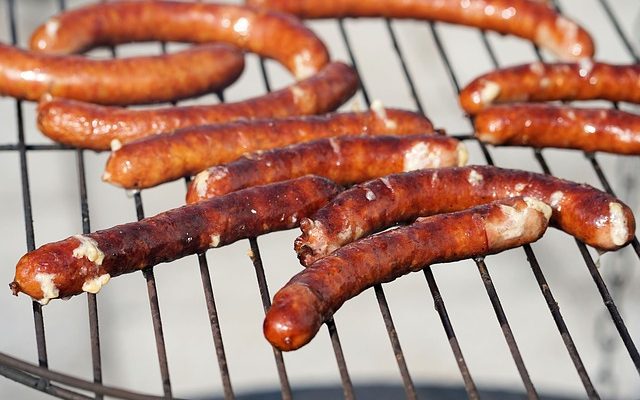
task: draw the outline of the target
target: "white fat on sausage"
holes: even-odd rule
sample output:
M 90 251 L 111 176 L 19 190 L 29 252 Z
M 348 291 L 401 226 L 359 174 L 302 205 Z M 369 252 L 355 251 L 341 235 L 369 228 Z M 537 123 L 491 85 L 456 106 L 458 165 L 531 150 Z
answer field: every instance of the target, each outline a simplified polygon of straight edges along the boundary
M 59 290 L 56 286 L 54 282 L 55 274 L 43 273 L 37 273 L 35 276 L 35 280 L 39 283 L 43 295 L 42 299 L 38 300 L 41 305 L 47 305 L 51 299 L 59 297 Z
M 99 292 L 103 286 L 107 284 L 111 278 L 110 274 L 104 274 L 89 280 L 85 281 L 81 289 L 86 292 L 95 294 Z
M 616 246 L 620 246 L 626 243 L 629 233 L 627 224 L 627 220 L 625 217 L 622 205 L 618 203 L 613 202 L 609 203 L 610 219 L 612 225 L 611 228 L 611 240 Z
M 74 235 L 73 237 L 79 241 L 80 245 L 72 251 L 73 257 L 80 259 L 84 257 L 97 265 L 102 265 L 105 256 L 103 252 L 99 249 L 97 242 L 93 239 L 89 237 L 81 235 Z

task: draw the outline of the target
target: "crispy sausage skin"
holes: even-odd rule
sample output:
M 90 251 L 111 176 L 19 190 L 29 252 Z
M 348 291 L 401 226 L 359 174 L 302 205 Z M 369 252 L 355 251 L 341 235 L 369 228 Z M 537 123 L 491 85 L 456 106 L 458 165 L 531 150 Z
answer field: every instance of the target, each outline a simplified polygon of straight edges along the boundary
M 340 189 L 336 184 L 320 177 L 307 176 L 293 180 L 243 190 L 202 202 L 167 211 L 152 217 L 85 235 L 77 235 L 58 242 L 47 244 L 23 256 L 17 264 L 14 282 L 9 285 L 15 295 L 22 292 L 45 304 L 52 298 L 67 297 L 86 292 L 96 293 L 110 278 L 213 248 L 229 244 L 241 239 L 295 227 L 301 218 L 310 215 L 337 194 Z
M 467 150 L 462 143 L 453 138 L 429 135 L 413 135 L 411 136 L 354 136 L 336 137 L 298 144 L 246 156 L 228 164 L 212 167 L 198 174 L 189 187 L 187 194 L 187 203 L 193 203 L 248 187 L 290 179 L 308 174 L 322 176 L 342 185 L 357 183 L 399 172 L 419 169 L 458 166 L 465 165 L 468 158 Z
M 495 253 L 535 241 L 540 238 L 546 229 L 551 212 L 549 206 L 535 199 L 519 197 L 500 201 L 453 213 L 421 218 L 412 224 L 365 238 L 344 246 L 328 256 L 317 261 L 291 279 L 274 297 L 272 306 L 267 312 L 263 327 L 265 337 L 277 348 L 284 351 L 294 350 L 308 343 L 315 335 L 323 322 L 339 309 L 344 302 L 376 284 L 391 281 L 403 275 L 420 270 L 431 264 L 453 261 Z
M 373 17 L 404 18 L 446 22 L 470 26 L 525 38 L 550 51 L 565 60 L 571 60 L 594 56 L 594 44 L 588 32 L 574 22 L 558 14 L 550 6 L 527 0 L 470 0 L 466 1 L 456 0 L 411 0 L 407 1 L 389 0 L 366 1 L 358 0 L 324 1 L 312 0 L 247 0 L 248 4 L 264 8 L 288 12 L 304 18 Z
M 538 148 L 548 147 L 577 149 L 589 152 L 600 151 L 621 154 L 640 154 L 640 116 L 613 109 L 592 109 L 536 104 L 519 104 L 515 105 L 489 107 L 479 112 L 474 119 L 476 135 L 482 142 L 498 145 L 527 146 Z
M 11 46 L 0 44 L 0 94 L 26 100 L 38 101 L 45 94 L 95 103 L 110 105 L 125 105 L 172 101 L 195 96 L 224 88 L 234 82 L 240 75 L 244 67 L 244 55 L 234 47 L 224 44 L 213 44 L 197 46 L 180 52 L 164 55 L 107 60 L 99 60 L 78 56 L 58 56 L 27 51 Z
M 231 162 L 244 154 L 281 147 L 295 143 L 336 136 L 365 134 L 370 135 L 391 134 L 402 135 L 435 132 L 431 122 L 423 115 L 404 110 L 386 109 L 383 113 L 374 111 L 330 114 L 322 116 L 308 116 L 233 122 L 225 124 L 182 129 L 167 135 L 156 135 L 138 140 L 125 145 L 111 154 L 105 169 L 104 181 L 129 189 L 138 189 L 150 187 L 186 176 L 191 176 L 211 166 Z
M 475 79 L 461 91 L 459 99 L 462 107 L 468 114 L 474 114 L 493 104 L 515 102 L 565 100 L 585 100 L 598 99 L 640 103 L 640 64 L 614 65 L 584 60 L 578 63 L 556 63 L 548 64 L 537 62 L 492 71 Z
M 302 235 L 295 240 L 295 248 L 302 263 L 306 266 L 342 246 L 368 234 L 417 217 L 460 210 L 499 199 L 520 196 L 530 196 L 550 205 L 553 209 L 551 224 L 599 250 L 605 251 L 618 249 L 631 241 L 635 231 L 635 219 L 630 208 L 614 197 L 590 186 L 535 173 L 487 166 L 424 170 L 392 175 L 356 186 L 342 193 L 310 218 L 301 221 Z
M 138 41 L 167 41 L 200 43 L 209 42 L 226 42 L 255 53 L 279 61 L 299 79 L 307 78 L 320 70 L 329 60 L 328 52 L 319 38 L 294 17 L 279 13 L 260 11 L 250 7 L 199 2 L 155 1 L 118 1 L 94 4 L 68 11 L 53 17 L 37 29 L 32 36 L 30 45 L 31 49 L 56 54 L 69 54 L 81 52 L 102 45 L 110 45 Z
M 147 136 L 164 133 L 168 133 L 181 128 L 235 121 L 239 119 L 280 118 L 295 115 L 320 114 L 335 110 L 356 92 L 358 85 L 358 79 L 354 70 L 346 64 L 336 62 L 328 65 L 316 75 L 275 92 L 235 103 L 229 103 L 201 106 L 186 106 L 152 109 L 128 109 L 101 106 L 67 99 L 43 99 L 38 106 L 38 126 L 43 133 L 55 141 L 72 146 L 96 150 L 108 150 L 114 138 L 123 143 Z

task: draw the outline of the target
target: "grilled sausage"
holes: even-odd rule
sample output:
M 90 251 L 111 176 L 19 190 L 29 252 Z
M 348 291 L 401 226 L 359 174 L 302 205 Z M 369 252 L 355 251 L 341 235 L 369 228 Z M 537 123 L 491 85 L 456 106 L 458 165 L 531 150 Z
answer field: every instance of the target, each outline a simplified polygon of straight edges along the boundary
M 272 306 L 267 312 L 263 327 L 265 337 L 277 348 L 284 351 L 294 350 L 303 346 L 313 338 L 323 322 L 339 309 L 344 302 L 376 284 L 391 281 L 403 275 L 420 270 L 433 263 L 448 262 L 495 253 L 540 239 L 545 230 L 552 210 L 549 206 L 535 199 L 518 197 L 493 203 L 454 213 L 421 218 L 415 223 L 365 238 L 349 244 L 337 250 L 329 256 L 319 260 L 292 278 L 274 297 Z
M 336 137 L 293 145 L 256 154 L 251 154 L 227 164 L 213 167 L 198 174 L 189 187 L 187 194 L 187 203 L 193 203 L 248 187 L 295 178 L 309 174 L 322 176 L 344 185 L 362 182 L 394 173 L 419 169 L 458 166 L 465 165 L 468 157 L 466 149 L 462 143 L 455 139 L 446 137 L 429 135 L 401 136 L 378 136 Z
M 640 154 L 640 116 L 612 109 L 590 109 L 534 104 L 529 105 L 520 104 L 505 106 L 496 106 L 480 111 L 474 120 L 476 135 L 482 142 L 498 145 L 530 146 L 537 148 L 551 147 L 577 149 L 589 152 L 600 151 L 621 154 Z
M 180 52 L 156 56 L 106 60 L 99 60 L 78 56 L 63 56 L 43 54 L 22 50 L 12 46 L 0 44 L 0 95 L 6 95 L 21 99 L 36 101 L 46 94 L 101 104 L 122 105 L 163 102 L 191 97 L 224 88 L 234 82 L 240 75 L 244 67 L 244 56 L 238 49 L 225 44 L 213 44 L 197 46 Z
M 14 282 L 9 285 L 15 295 L 22 292 L 46 305 L 53 298 L 63 298 L 86 292 L 96 293 L 110 278 L 213 248 L 229 244 L 241 239 L 295 227 L 301 217 L 310 215 L 339 192 L 339 187 L 324 178 L 308 176 L 289 181 L 247 189 L 198 203 L 167 211 L 149 218 L 84 235 L 77 235 L 58 242 L 47 244 L 23 256 L 17 264 Z
M 110 183 L 130 189 L 147 188 L 185 176 L 191 176 L 211 166 L 231 162 L 244 154 L 288 145 L 294 143 L 335 136 L 362 134 L 374 135 L 385 134 L 402 134 L 433 133 L 434 129 L 430 121 L 420 114 L 401 110 L 388 109 L 382 114 L 371 111 L 354 113 L 339 113 L 322 116 L 291 117 L 286 119 L 269 119 L 249 121 L 239 121 L 232 123 L 183 129 L 167 135 L 157 135 L 126 144 L 111 154 L 105 169 L 104 180 Z
M 352 68 L 342 63 L 331 63 L 316 75 L 281 90 L 240 102 L 201 106 L 184 106 L 154 109 L 139 109 L 135 110 L 101 106 L 65 99 L 44 99 L 38 106 L 38 124 L 41 131 L 55 141 L 68 145 L 96 150 L 108 150 L 111 142 L 115 139 L 123 143 L 151 135 L 170 132 L 179 128 L 234 121 L 240 119 L 271 118 L 279 118 L 295 115 L 302 115 L 326 113 L 337 108 L 354 94 L 358 86 L 357 76 Z
M 501 69 L 490 72 L 475 79 L 460 92 L 460 102 L 463 109 L 471 115 L 495 103 L 521 102 L 526 101 L 577 100 L 599 99 L 640 103 L 640 65 L 614 65 L 584 60 L 578 63 L 564 63 L 546 64 L 538 62 Z
M 280 62 L 299 79 L 307 78 L 320 70 L 329 60 L 328 52 L 319 38 L 296 19 L 284 14 L 261 11 L 248 7 L 220 4 L 167 1 L 119 1 L 94 4 L 68 11 L 53 17 L 34 32 L 30 43 L 31 49 L 56 54 L 69 54 L 81 52 L 102 45 L 110 45 L 138 41 L 164 41 L 200 43 L 207 42 L 226 42 L 268 58 L 272 58 Z
M 248 4 L 265 8 L 289 12 L 304 18 L 373 17 L 380 17 L 439 21 L 470 26 L 517 36 L 531 41 L 551 51 L 563 59 L 570 60 L 586 57 L 592 57 L 594 53 L 594 44 L 588 33 L 576 23 L 558 14 L 547 5 L 525 0 L 410 0 L 406 1 L 390 0 L 365 1 L 359 0 L 324 1 L 312 0 L 247 0 Z
M 315 214 L 312 218 L 301 221 L 302 235 L 295 240 L 295 248 L 302 263 L 306 266 L 342 246 L 368 234 L 416 217 L 460 210 L 499 199 L 517 196 L 530 196 L 548 204 L 553 208 L 552 225 L 572 235 L 578 239 L 600 250 L 615 250 L 630 242 L 635 233 L 635 220 L 630 208 L 613 196 L 589 186 L 531 172 L 504 169 L 488 166 L 469 167 L 432 170 L 423 170 L 393 175 L 358 185 L 342 193 Z

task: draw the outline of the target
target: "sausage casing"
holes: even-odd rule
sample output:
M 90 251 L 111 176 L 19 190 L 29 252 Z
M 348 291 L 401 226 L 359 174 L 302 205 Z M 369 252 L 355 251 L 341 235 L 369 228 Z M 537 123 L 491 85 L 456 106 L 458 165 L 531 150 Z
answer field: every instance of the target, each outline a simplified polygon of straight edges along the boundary
M 585 100 L 600 99 L 612 101 L 640 102 L 640 64 L 622 65 L 614 65 L 584 60 L 578 63 L 552 63 L 548 64 L 537 62 L 492 71 L 475 79 L 461 91 L 459 98 L 462 107 L 468 114 L 474 114 L 493 104 L 514 102 L 568 100 Z
M 15 294 L 23 292 L 44 304 L 53 298 L 74 296 L 85 291 L 95 293 L 112 277 L 127 273 L 235 242 L 243 238 L 254 237 L 268 232 L 293 228 L 302 217 L 310 215 L 339 192 L 339 186 L 323 178 L 308 176 L 289 181 L 247 189 L 198 203 L 167 211 L 149 218 L 84 235 L 77 235 L 58 242 L 47 244 L 23 256 L 17 264 L 14 282 L 9 285 Z
M 245 121 L 183 129 L 167 135 L 156 135 L 128 143 L 112 153 L 107 162 L 104 177 L 107 182 L 129 189 L 137 189 L 150 187 L 186 176 L 191 176 L 211 166 L 231 162 L 244 154 L 327 137 L 362 134 L 374 135 L 385 134 L 396 134 L 400 135 L 435 132 L 431 122 L 423 115 L 403 110 L 387 109 L 383 112 L 377 111 L 338 113 L 320 116 L 308 116 Z
M 473 166 L 469 167 L 416 171 L 380 178 L 354 187 L 342 193 L 315 214 L 312 218 L 301 221 L 302 235 L 295 240 L 295 247 L 302 264 L 308 265 L 338 248 L 368 234 L 417 217 L 460 210 L 499 199 L 520 196 L 529 196 L 548 204 L 553 208 L 551 224 L 599 250 L 615 250 L 631 242 L 635 231 L 635 220 L 631 209 L 615 197 L 590 186 L 526 171 L 503 169 L 490 166 Z
M 234 82 L 240 75 L 244 67 L 244 56 L 237 48 L 224 44 L 213 44 L 197 46 L 180 52 L 155 56 L 100 60 L 92 59 L 80 56 L 63 56 L 35 53 L 0 44 L 0 94 L 27 100 L 37 101 L 45 94 L 100 104 L 115 105 L 126 105 L 172 101 L 199 95 L 224 88 Z
M 278 349 L 287 351 L 297 349 L 310 341 L 315 335 L 323 322 L 336 312 L 343 303 L 373 285 L 390 281 L 414 271 L 418 271 L 433 263 L 448 262 L 495 253 L 537 240 L 545 231 L 551 212 L 550 206 L 534 199 L 518 197 L 513 199 L 504 200 L 462 211 L 419 219 L 411 225 L 391 230 L 356 241 L 337 250 L 330 255 L 317 261 L 291 279 L 274 297 L 271 308 L 267 312 L 263 327 L 265 337 Z
M 411 136 L 352 136 L 336 137 L 298 144 L 246 156 L 228 164 L 212 167 L 198 174 L 189 187 L 187 194 L 187 203 L 192 203 L 252 186 L 290 179 L 308 174 L 322 176 L 342 185 L 357 183 L 399 172 L 427 168 L 458 166 L 466 164 L 468 154 L 463 144 L 457 140 L 449 137 L 428 135 L 413 135 Z
M 226 42 L 280 62 L 299 79 L 307 78 L 320 70 L 329 60 L 328 52 L 320 39 L 297 19 L 284 14 L 261 11 L 248 7 L 225 4 L 220 4 L 168 1 L 118 1 L 97 3 L 64 12 L 50 19 L 33 33 L 30 43 L 31 49 L 56 54 L 69 54 L 81 52 L 98 46 L 140 41 L 166 41 L 199 43 L 210 42 Z
M 346 101 L 356 92 L 358 85 L 357 75 L 353 69 L 345 64 L 336 62 L 328 65 L 317 74 L 283 89 L 261 96 L 238 102 L 201 106 L 183 106 L 153 109 L 128 109 L 101 106 L 67 99 L 50 99 L 40 102 L 38 109 L 38 126 L 43 133 L 55 141 L 72 146 L 96 150 L 108 150 L 114 138 L 123 143 L 147 136 L 164 133 L 168 133 L 180 128 L 235 121 L 239 119 L 272 118 L 280 118 L 295 115 L 319 114 L 333 111 Z
M 304 18 L 382 17 L 419 19 L 446 22 L 471 26 L 486 30 L 492 30 L 505 34 L 512 34 L 529 40 L 551 51 L 563 59 L 568 60 L 594 56 L 594 44 L 588 32 L 574 22 L 556 13 L 554 9 L 545 4 L 541 4 L 528 0 L 403 0 L 350 0 L 330 1 L 308 0 L 247 0 L 248 4 L 270 9 L 288 12 Z
M 530 146 L 537 148 L 547 147 L 577 149 L 589 152 L 600 151 L 621 154 L 640 154 L 640 116 L 613 109 L 592 109 L 536 104 L 518 104 L 505 106 L 493 106 L 479 112 L 474 119 L 476 137 L 483 142 L 498 145 Z

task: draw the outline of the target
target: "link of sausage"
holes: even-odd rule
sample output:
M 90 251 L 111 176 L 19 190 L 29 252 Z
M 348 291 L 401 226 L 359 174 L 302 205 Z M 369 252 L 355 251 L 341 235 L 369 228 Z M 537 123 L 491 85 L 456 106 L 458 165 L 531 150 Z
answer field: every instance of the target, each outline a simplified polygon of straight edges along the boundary
M 301 221 L 302 235 L 295 240 L 295 248 L 302 263 L 306 266 L 342 246 L 368 234 L 417 217 L 460 210 L 499 199 L 520 196 L 530 196 L 550 205 L 553 209 L 551 224 L 595 248 L 606 251 L 617 249 L 631 242 L 635 231 L 635 221 L 632 211 L 618 199 L 590 186 L 526 171 L 504 169 L 488 166 L 467 167 L 417 171 L 393 175 L 358 185 L 342 193 L 315 214 L 312 218 Z
M 187 203 L 193 203 L 248 187 L 295 178 L 309 174 L 325 177 L 339 184 L 345 185 L 357 183 L 399 172 L 419 169 L 458 166 L 465 165 L 468 158 L 467 150 L 462 143 L 455 139 L 441 136 L 424 135 L 401 136 L 378 136 L 335 137 L 303 143 L 246 156 L 228 164 L 213 167 L 198 174 L 189 187 L 187 194 Z
M 589 152 L 600 151 L 621 154 L 640 154 L 640 116 L 613 109 L 589 109 L 536 104 L 519 104 L 515 105 L 490 107 L 478 113 L 474 120 L 476 135 L 483 142 L 497 145 L 528 146 L 539 148 L 551 147 L 577 149 Z
M 456 261 L 495 253 L 535 241 L 540 238 L 546 229 L 551 212 L 550 206 L 534 199 L 518 197 L 493 203 L 454 213 L 421 218 L 415 223 L 365 238 L 340 248 L 329 256 L 319 260 L 292 278 L 274 297 L 272 306 L 267 312 L 263 327 L 265 337 L 277 348 L 284 351 L 294 350 L 308 343 L 315 335 L 323 322 L 338 310 L 342 304 L 373 285 L 391 281 L 403 275 L 420 270 L 431 264 Z
M 578 63 L 564 63 L 546 64 L 538 62 L 501 69 L 490 72 L 475 79 L 461 91 L 459 100 L 463 109 L 471 115 L 493 104 L 515 102 L 565 100 L 585 100 L 598 99 L 640 103 L 640 64 L 615 65 L 584 60 Z
M 63 56 L 44 54 L 22 50 L 15 47 L 0 44 L 0 95 L 7 95 L 20 99 L 37 101 L 44 95 L 49 95 L 108 105 L 128 105 L 171 101 L 195 96 L 225 88 L 239 77 L 244 67 L 244 55 L 234 47 L 224 44 L 214 44 L 197 46 L 180 52 L 164 55 L 107 60 L 99 60 L 78 56 Z
M 562 59 L 571 60 L 594 56 L 594 44 L 588 32 L 574 22 L 560 15 L 547 5 L 527 0 L 469 0 L 465 1 L 455 0 L 410 0 L 406 1 L 390 0 L 347 0 L 335 1 L 301 0 L 297 1 L 283 0 L 246 0 L 250 5 L 287 12 L 306 18 L 378 17 L 439 21 L 470 26 L 517 36 L 531 41 L 553 52 Z
M 308 176 L 294 180 L 247 189 L 196 204 L 170 210 L 149 218 L 84 235 L 77 235 L 58 242 L 47 244 L 23 256 L 17 264 L 14 282 L 10 286 L 14 294 L 22 292 L 45 304 L 52 298 L 63 298 L 79 294 L 85 291 L 95 293 L 112 277 L 128 273 L 154 265 L 232 243 L 238 240 L 297 226 L 299 219 L 310 215 L 339 192 L 338 186 L 324 178 Z
M 183 129 L 167 135 L 157 135 L 138 140 L 125 145 L 112 153 L 107 162 L 103 179 L 108 182 L 129 189 L 138 189 L 150 187 L 186 176 L 191 176 L 209 167 L 233 161 L 245 154 L 261 150 L 266 150 L 321 138 L 346 135 L 369 134 L 367 135 L 433 133 L 434 129 L 430 121 L 424 115 L 402 110 L 388 109 L 381 113 L 372 111 L 348 113 L 338 113 L 321 116 L 309 116 L 234 122 L 226 124 Z
M 344 63 L 331 63 L 317 74 L 283 89 L 261 96 L 238 102 L 200 106 L 185 106 L 151 109 L 128 109 L 101 106 L 65 99 L 46 99 L 38 105 L 38 126 L 43 133 L 55 141 L 76 147 L 97 150 L 108 150 L 112 141 L 116 138 L 121 144 L 147 136 L 164 133 L 168 133 L 181 128 L 234 121 L 240 119 L 271 118 L 280 118 L 295 115 L 319 114 L 333 111 L 346 101 L 357 91 L 358 79 L 353 69 Z
M 329 62 L 329 55 L 322 41 L 299 21 L 292 17 L 284 14 L 261 11 L 248 7 L 220 4 L 166 1 L 120 1 L 94 4 L 67 11 L 51 18 L 33 33 L 30 44 L 32 49 L 56 54 L 69 54 L 81 52 L 102 45 L 110 45 L 138 41 L 166 41 L 199 43 L 210 42 L 226 42 L 280 62 L 299 79 L 307 78 L 317 72 Z

